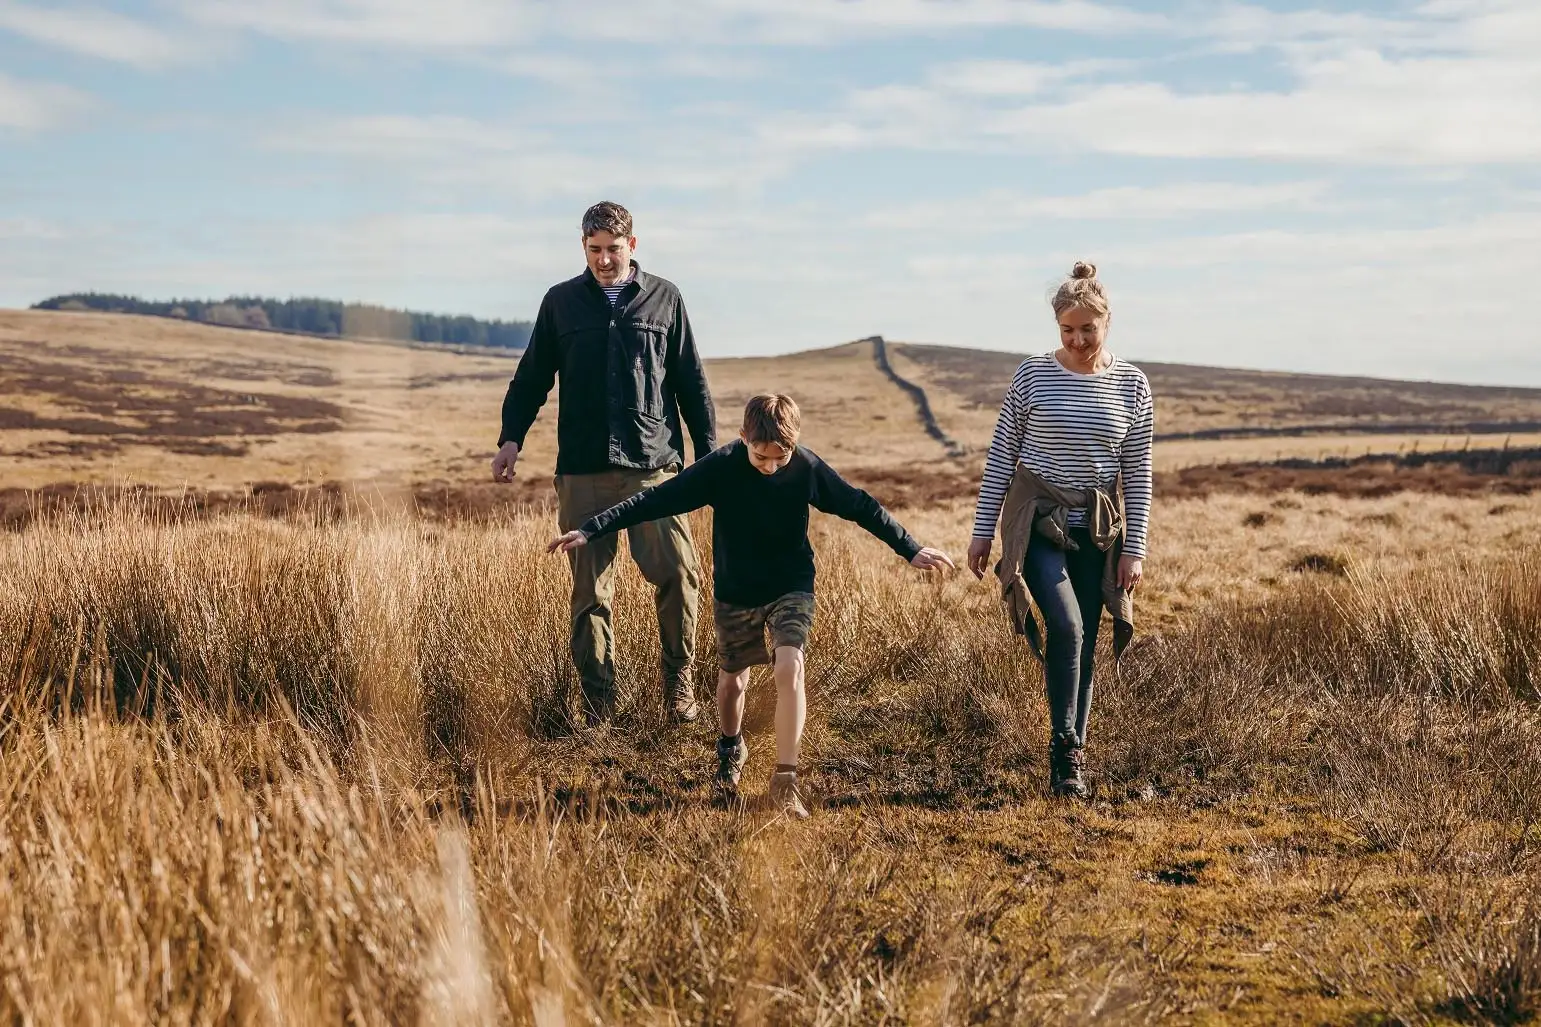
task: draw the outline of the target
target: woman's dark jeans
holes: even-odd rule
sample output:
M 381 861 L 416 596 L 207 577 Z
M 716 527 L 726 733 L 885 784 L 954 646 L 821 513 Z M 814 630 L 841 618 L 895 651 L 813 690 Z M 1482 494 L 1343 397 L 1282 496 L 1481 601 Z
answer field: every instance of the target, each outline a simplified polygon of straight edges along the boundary
M 1072 731 L 1080 744 L 1085 743 L 1093 690 L 1094 653 L 1102 612 L 1101 588 L 1107 554 L 1096 548 L 1085 528 L 1070 528 L 1070 537 L 1081 547 L 1076 551 L 1061 550 L 1045 537 L 1033 533 L 1024 561 L 1023 574 L 1031 595 L 1046 623 L 1044 662 L 1052 730 L 1057 735 Z

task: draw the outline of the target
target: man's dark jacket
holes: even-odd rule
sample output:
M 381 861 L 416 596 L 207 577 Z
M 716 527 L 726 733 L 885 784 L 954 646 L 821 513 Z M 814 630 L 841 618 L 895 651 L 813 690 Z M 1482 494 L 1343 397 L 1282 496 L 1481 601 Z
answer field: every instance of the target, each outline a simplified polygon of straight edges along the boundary
M 689 430 L 697 460 L 715 448 L 715 414 L 705 375 L 679 291 L 671 282 L 636 269 L 635 280 L 622 291 L 614 308 L 590 271 L 551 288 L 543 299 L 528 344 L 504 399 L 499 447 L 510 440 L 523 447 L 527 433 L 560 372 L 557 474 L 587 474 L 614 468 L 658 469 L 683 462 L 682 418 Z

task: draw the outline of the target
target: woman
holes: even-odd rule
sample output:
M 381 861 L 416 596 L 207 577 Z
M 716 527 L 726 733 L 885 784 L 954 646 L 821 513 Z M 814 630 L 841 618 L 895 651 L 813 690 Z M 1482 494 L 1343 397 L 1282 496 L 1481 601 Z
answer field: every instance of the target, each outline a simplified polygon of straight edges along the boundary
M 1050 783 L 1055 795 L 1084 796 L 1084 747 L 1092 698 L 1093 662 L 1102 609 L 1107 606 L 1115 615 L 1115 648 L 1120 651 L 1132 630 L 1132 593 L 1141 580 L 1152 491 L 1153 401 L 1146 375 L 1105 348 L 1111 309 L 1094 265 L 1078 262 L 1051 299 L 1060 334 L 1060 349 L 1022 362 L 1003 403 L 988 455 L 968 557 L 971 571 L 983 578 L 999 520 L 1005 545 L 1000 574 L 1016 627 L 1037 645 L 1037 627 L 1024 595 L 1014 602 L 1013 587 L 1023 585 L 1045 620 L 1046 640 L 1042 652 L 1051 718 Z

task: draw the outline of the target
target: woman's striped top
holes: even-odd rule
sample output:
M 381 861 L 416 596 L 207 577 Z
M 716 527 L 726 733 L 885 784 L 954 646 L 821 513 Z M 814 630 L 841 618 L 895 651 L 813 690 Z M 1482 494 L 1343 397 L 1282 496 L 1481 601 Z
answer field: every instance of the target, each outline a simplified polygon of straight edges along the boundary
M 1066 488 L 1110 487 L 1122 472 L 1126 513 L 1125 554 L 1144 558 L 1152 489 L 1153 398 L 1146 375 L 1132 364 L 1116 357 L 1108 368 L 1094 375 L 1070 372 L 1051 353 L 1029 358 L 1020 365 L 1004 401 L 989 450 L 977 504 L 973 538 L 993 539 L 1005 495 L 1019 461 L 1051 483 Z M 1084 511 L 1071 513 L 1071 523 L 1085 523 Z

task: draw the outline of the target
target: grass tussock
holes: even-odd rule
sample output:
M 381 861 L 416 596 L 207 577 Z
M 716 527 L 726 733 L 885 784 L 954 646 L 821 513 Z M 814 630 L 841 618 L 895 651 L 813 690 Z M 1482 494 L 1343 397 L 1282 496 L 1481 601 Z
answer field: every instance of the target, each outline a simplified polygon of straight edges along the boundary
M 1090 745 L 1095 801 L 1068 807 L 1046 799 L 1041 675 L 981 585 L 924 580 L 886 562 L 877 545 L 842 526 L 822 526 L 820 604 L 809 660 L 808 780 L 818 810 L 806 826 L 711 805 L 711 725 L 673 729 L 662 720 L 650 600 L 633 568 L 624 568 L 616 623 L 624 700 L 614 729 L 576 732 L 565 623 L 566 565 L 543 554 L 544 517 L 456 528 L 401 519 L 303 524 L 239 518 L 169 525 L 129 509 L 104 521 L 47 520 L 0 542 L 0 871 L 0 1016 L 29 1022 L 818 1023 L 1316 1022 L 1523 1023 L 1541 1002 L 1534 904 L 1518 901 L 1541 883 L 1541 553 L 1431 565 L 1406 576 L 1310 575 L 1262 604 L 1217 606 L 1138 646 L 1101 680 Z M 772 687 L 757 678 L 750 697 L 751 788 L 769 777 Z M 711 689 L 710 624 L 702 623 L 698 690 Z

